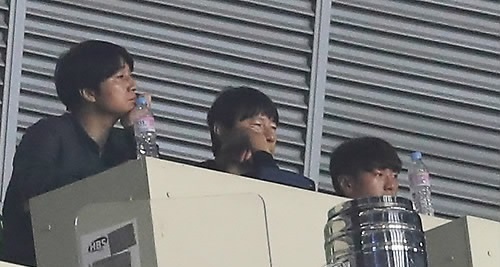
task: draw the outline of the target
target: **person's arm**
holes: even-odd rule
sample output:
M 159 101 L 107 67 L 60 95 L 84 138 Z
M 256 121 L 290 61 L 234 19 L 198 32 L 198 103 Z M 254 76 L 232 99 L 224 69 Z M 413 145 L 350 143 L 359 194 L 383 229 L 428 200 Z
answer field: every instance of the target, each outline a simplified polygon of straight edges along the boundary
M 125 127 L 124 129 L 116 128 L 112 128 L 112 132 L 109 137 L 108 143 L 104 155 L 105 159 L 110 165 L 114 166 L 122 163 L 128 160 L 135 159 L 137 158 L 136 149 L 136 144 L 133 127 Z
M 123 143 L 123 147 L 126 159 L 134 159 L 137 157 L 136 144 L 135 135 L 133 126 L 128 126 L 130 127 L 125 127 L 123 131 Z

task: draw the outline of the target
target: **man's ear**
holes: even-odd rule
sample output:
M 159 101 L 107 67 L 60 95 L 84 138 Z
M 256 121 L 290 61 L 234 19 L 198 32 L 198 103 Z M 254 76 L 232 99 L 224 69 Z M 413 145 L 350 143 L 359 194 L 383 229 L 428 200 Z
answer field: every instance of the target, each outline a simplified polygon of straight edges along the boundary
M 84 100 L 92 103 L 96 102 L 96 95 L 95 91 L 94 91 L 90 89 L 80 89 L 79 92 L 82 97 Z
M 220 138 L 227 132 L 225 128 L 226 127 L 224 127 L 218 123 L 214 123 L 213 128 L 213 130 L 212 128 L 214 134 L 215 134 Z
M 342 175 L 338 177 L 339 184 L 341 189 L 343 193 L 346 197 L 351 197 L 351 199 L 353 195 L 355 190 L 353 182 L 350 176 Z

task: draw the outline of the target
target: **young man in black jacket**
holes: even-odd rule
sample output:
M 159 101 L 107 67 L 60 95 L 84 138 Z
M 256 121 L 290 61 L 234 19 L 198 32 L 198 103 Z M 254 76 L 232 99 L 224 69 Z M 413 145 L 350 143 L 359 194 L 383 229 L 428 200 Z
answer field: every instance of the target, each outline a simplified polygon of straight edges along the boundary
M 315 183 L 302 175 L 280 169 L 273 157 L 277 140 L 276 132 L 279 122 L 279 117 L 277 107 L 268 96 L 256 89 L 248 87 L 234 87 L 223 91 L 217 98 L 208 112 L 207 120 L 211 135 L 213 153 L 215 158 L 201 163 L 200 166 L 207 168 L 226 172 L 290 186 L 311 190 L 315 189 Z
M 136 158 L 134 137 L 130 119 L 135 106 L 136 82 L 132 75 L 134 64 L 132 57 L 125 48 L 109 42 L 91 40 L 77 44 L 59 58 L 56 67 L 54 78 L 58 97 L 68 110 L 60 116 L 54 116 L 42 119 L 27 129 L 15 153 L 12 176 L 7 190 L 3 209 L 4 225 L 3 259 L 10 262 L 31 266 L 36 266 L 33 235 L 28 200 L 33 197 L 101 172 L 128 160 Z M 120 119 L 125 129 L 121 129 L 112 127 Z

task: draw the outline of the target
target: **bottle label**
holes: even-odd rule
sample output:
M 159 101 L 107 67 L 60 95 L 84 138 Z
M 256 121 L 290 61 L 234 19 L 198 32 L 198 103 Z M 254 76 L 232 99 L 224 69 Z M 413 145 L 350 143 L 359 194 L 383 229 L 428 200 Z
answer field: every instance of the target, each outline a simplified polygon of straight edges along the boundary
M 409 178 L 411 186 L 430 186 L 430 177 L 428 172 L 424 172 L 422 173 L 414 174 L 409 176 Z
M 144 116 L 141 118 L 137 120 L 139 121 L 136 122 L 139 132 L 155 132 L 154 117 L 152 116 Z

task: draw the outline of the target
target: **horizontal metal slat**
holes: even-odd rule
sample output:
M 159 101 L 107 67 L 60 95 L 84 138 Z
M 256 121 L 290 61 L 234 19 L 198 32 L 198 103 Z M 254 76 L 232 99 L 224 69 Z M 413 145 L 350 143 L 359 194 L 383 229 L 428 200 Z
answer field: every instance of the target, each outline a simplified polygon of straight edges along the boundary
M 0 3 L 0 10 L 2 11 L 6 11 L 8 14 L 9 8 L 9 3 L 10 5 L 9 1 L 5 0 L 1 0 Z
M 431 3 L 457 9 L 465 10 L 471 12 L 477 13 L 494 17 L 500 17 L 500 4 L 496 1 L 469 1 L 441 0 L 422 0 L 425 2 Z
M 3 9 L 1 5 L 0 6 L 0 30 L 7 32 L 8 28 L 9 16 L 9 10 L 7 6 L 7 9 Z M 7 40 L 4 38 L 0 39 L 3 40 Z
M 171 79 L 175 79 L 177 83 L 186 84 L 198 84 L 208 86 L 212 88 L 221 88 L 225 86 L 233 86 L 241 84 L 254 85 L 258 88 L 260 88 L 277 102 L 286 106 L 303 109 L 305 105 L 304 95 L 298 91 L 293 91 L 293 87 L 285 87 L 287 84 L 275 83 L 267 80 L 257 79 L 254 77 L 243 76 L 236 73 L 223 70 L 205 69 L 198 69 L 185 68 L 163 62 L 144 62 L 138 59 L 136 72 L 138 77 L 146 74 L 149 76 L 159 77 L 166 76 Z M 209 103 L 206 99 L 201 103 Z M 285 96 L 289 98 L 289 102 L 287 102 Z
M 270 7 L 275 8 L 281 10 L 285 10 L 290 12 L 297 13 L 309 16 L 314 16 L 314 2 L 309 0 L 297 0 L 293 1 L 285 0 L 240 0 L 240 2 L 244 2 L 266 7 Z
M 183 57 L 179 57 L 170 50 L 165 49 L 161 55 L 156 54 L 150 55 L 150 51 L 158 50 L 156 45 L 150 44 L 148 49 L 144 48 L 145 43 L 139 43 L 131 40 L 125 36 L 117 36 L 111 40 L 126 47 L 130 47 L 129 50 L 139 56 L 143 57 L 149 61 L 162 61 L 164 63 L 187 65 L 195 68 L 206 69 L 212 71 L 218 71 L 222 73 L 227 73 L 233 75 L 238 75 L 252 79 L 262 80 L 264 82 L 274 83 L 289 86 L 291 85 L 306 90 L 307 72 L 269 66 L 256 62 L 247 61 L 245 65 L 240 60 L 228 58 L 215 57 L 211 57 L 206 54 L 192 54 L 186 53 Z M 110 39 L 112 36 L 107 36 L 102 33 L 91 32 L 78 29 L 74 29 L 71 36 L 85 36 L 90 39 Z M 68 35 L 68 29 L 63 27 L 53 31 L 54 33 L 64 31 Z M 34 25 L 43 26 L 39 23 L 35 23 Z M 165 73 L 162 69 L 160 73 Z M 217 62 L 220 64 L 215 64 Z
M 383 105 L 379 106 L 374 106 L 338 99 L 338 101 L 326 105 L 325 110 L 325 115 L 330 116 L 339 117 L 345 120 L 363 121 L 387 127 L 395 130 L 433 137 L 441 140 L 465 144 L 477 147 L 489 149 L 496 149 L 500 147 L 500 141 L 498 137 L 499 132 L 463 125 L 459 125 L 452 123 L 447 120 L 438 120 L 430 118 L 426 118 L 415 114 L 398 110 L 387 110 Z
M 498 67 L 498 73 L 487 72 L 479 71 L 473 69 L 460 67 L 453 64 L 443 64 L 428 60 L 424 60 L 407 56 L 403 56 L 376 50 L 334 44 L 330 46 L 329 57 L 337 60 L 341 60 L 361 64 L 367 66 L 389 70 L 396 72 L 418 76 L 441 81 L 448 81 L 468 85 L 476 86 L 478 85 L 484 88 L 492 88 L 489 90 L 493 91 L 496 84 L 500 83 L 500 67 Z
M 81 5 L 80 9 L 74 9 L 79 4 L 72 1 L 67 4 L 63 4 L 52 1 L 41 3 L 31 1 L 29 6 L 27 14 L 50 18 L 50 19 L 72 23 L 79 23 L 82 25 L 91 25 L 97 22 L 109 26 L 108 30 L 127 32 L 123 27 L 134 26 L 121 23 L 113 23 L 117 16 L 123 20 L 128 20 L 133 19 L 137 24 L 142 25 L 166 24 L 170 25 L 214 34 L 222 36 L 227 36 L 244 40 L 281 47 L 289 49 L 297 49 L 300 51 L 311 51 L 309 43 L 311 37 L 303 33 L 295 33 L 277 28 L 250 23 L 243 21 L 239 22 L 233 19 L 228 20 L 212 15 L 195 12 L 181 12 L 177 9 L 161 8 L 152 8 L 146 9 L 142 4 L 127 2 L 120 2 L 119 8 L 111 2 L 91 2 L 92 4 Z M 86 16 L 80 16 L 83 12 Z M 238 24 L 238 28 L 233 26 Z
M 209 35 L 199 32 L 187 31 L 183 29 L 155 26 L 139 21 L 134 21 L 134 23 L 125 23 L 121 20 L 116 20 L 114 28 L 111 32 L 118 36 L 120 32 L 132 42 L 136 39 L 145 39 L 157 48 L 158 46 L 165 47 L 162 50 L 152 49 L 141 44 L 132 46 L 138 50 L 145 50 L 150 56 L 160 55 L 168 53 L 171 57 L 178 51 L 170 51 L 165 48 L 169 48 L 180 50 L 180 52 L 189 51 L 195 55 L 205 53 L 231 57 L 244 60 L 250 60 L 269 65 L 274 65 L 304 71 L 308 71 L 307 62 L 307 53 L 275 47 L 264 47 L 253 42 L 232 38 L 226 38 L 222 36 L 214 35 Z M 71 28 L 70 24 L 57 23 L 52 20 L 50 22 L 42 17 L 34 17 L 30 18 L 34 22 L 26 24 L 26 32 L 33 35 L 46 36 L 46 38 L 34 38 L 26 44 L 26 49 L 39 48 L 37 42 L 43 42 L 49 38 L 57 38 L 64 40 L 68 35 L 75 36 L 75 33 L 84 28 L 92 27 L 96 30 L 101 31 L 109 31 L 109 22 L 104 26 L 101 21 L 95 21 L 91 23 L 74 24 Z
M 188 1 L 184 0 L 154 1 L 144 1 L 140 4 L 149 3 L 155 3 L 162 7 L 171 7 L 215 15 L 219 17 L 224 17 L 254 23 L 265 25 L 270 25 L 291 31 L 307 33 L 312 35 L 311 25 L 314 15 L 310 2 L 309 5 L 309 12 L 303 12 L 307 9 L 303 9 L 299 12 L 268 3 L 253 1 L 213 1 Z
M 2 69 L 2 73 L 3 75 L 5 70 L 6 64 L 6 47 L 4 48 L 0 43 L 0 68 Z M 3 80 L 4 76 L 2 75 L 0 80 L 4 81 Z
M 331 85 L 327 85 L 327 94 L 334 95 L 337 93 L 350 96 L 350 98 L 368 102 L 369 103 L 376 99 L 382 104 L 389 108 L 398 109 L 423 115 L 443 119 L 447 119 L 454 122 L 477 126 L 489 129 L 500 130 L 500 122 L 496 121 L 497 114 L 494 110 L 482 109 L 473 106 L 461 105 L 447 100 L 436 93 L 436 88 L 440 88 L 447 87 L 443 84 L 433 84 L 423 81 L 390 73 L 386 73 L 375 70 L 369 70 L 347 65 L 340 66 L 333 64 L 329 65 L 331 75 L 334 74 L 336 79 L 345 79 L 350 83 L 361 83 L 364 88 L 374 87 L 370 90 L 367 89 L 347 92 L 329 88 L 336 88 L 334 83 Z M 394 90 L 394 98 L 390 99 L 384 96 L 389 90 Z M 493 106 L 496 98 L 492 95 L 493 98 L 485 100 L 491 101 Z M 398 96 L 396 92 L 400 91 L 402 94 Z M 350 88 L 355 88 L 359 86 L 350 86 Z
M 382 16 L 376 12 L 369 12 L 362 9 L 346 6 L 342 4 L 337 4 L 332 9 L 332 21 L 339 22 L 369 29 L 377 30 L 405 36 L 409 36 L 455 46 L 482 51 L 488 51 L 496 54 L 500 53 L 500 46 L 494 36 L 450 28 L 444 28 L 443 26 L 427 23 L 406 18 L 406 19 L 396 16 L 390 16 L 386 14 Z
M 424 59 L 441 63 L 452 64 L 462 67 L 466 67 L 483 71 L 496 73 L 500 72 L 500 68 L 497 63 L 497 54 L 484 51 L 479 51 L 444 45 L 428 40 L 424 40 L 412 37 L 404 37 L 379 31 L 374 31 L 342 24 L 332 24 L 330 30 L 330 40 L 333 42 L 379 50 L 386 52 L 409 56 L 416 58 Z
M 475 11 L 460 9 L 457 4 L 457 1 L 453 1 L 453 6 L 446 5 L 445 1 L 423 3 L 424 1 L 414 2 L 416 1 L 399 1 L 396 5 L 389 1 L 348 0 L 350 1 L 343 1 L 344 5 L 354 6 L 358 8 L 374 11 L 380 14 L 386 14 L 409 18 L 437 24 L 447 27 L 459 28 L 464 30 L 477 32 L 500 36 L 500 22 L 499 18 L 494 18 Z
M 344 133 L 349 136 L 380 136 L 392 143 L 397 144 L 410 150 L 422 151 L 440 157 L 453 159 L 464 163 L 493 168 L 498 168 L 498 150 L 480 148 L 468 145 L 451 142 L 442 141 L 428 136 L 409 133 L 395 130 L 390 128 L 382 127 L 379 125 L 356 121 L 333 120 L 325 116 L 324 128 L 324 132 L 331 133 Z
M 261 82 L 232 75 L 227 75 L 198 69 L 184 68 L 177 66 L 172 66 L 167 64 L 163 65 L 162 72 L 151 71 L 151 67 L 148 63 L 139 61 L 135 72 L 138 82 L 139 90 L 143 90 L 147 88 L 147 91 L 157 95 L 162 95 L 165 97 L 177 98 L 181 101 L 187 101 L 191 103 L 195 103 L 206 107 L 210 107 L 216 95 L 223 87 L 230 86 L 244 85 L 259 88 L 271 97 L 278 105 L 301 111 L 306 109 L 303 96 L 296 94 L 292 88 Z M 289 117 L 289 123 L 296 125 L 304 123 L 299 116 L 294 115 Z M 185 93 L 196 89 L 200 94 Z M 168 73 L 169 77 L 160 77 Z M 184 74 L 189 73 L 189 75 Z

